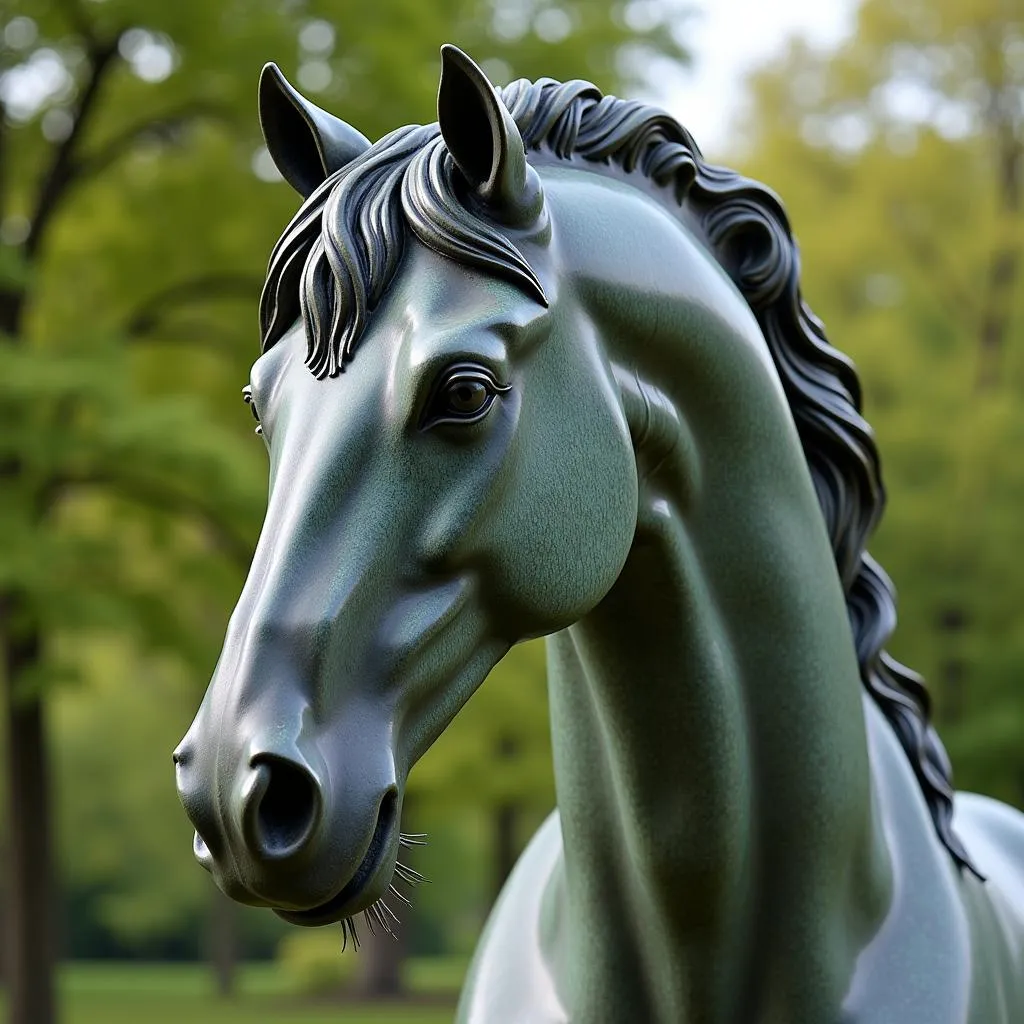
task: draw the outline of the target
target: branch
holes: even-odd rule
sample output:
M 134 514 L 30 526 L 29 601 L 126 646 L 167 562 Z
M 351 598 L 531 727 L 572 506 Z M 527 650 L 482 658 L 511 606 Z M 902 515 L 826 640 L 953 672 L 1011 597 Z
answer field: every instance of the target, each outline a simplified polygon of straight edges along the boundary
M 154 332 L 160 318 L 179 307 L 198 302 L 222 299 L 234 299 L 250 302 L 259 296 L 263 283 L 262 278 L 240 273 L 225 272 L 216 274 L 211 274 L 174 284 L 148 298 L 126 321 L 125 330 L 128 335 L 139 336 Z
M 6 156 L 8 137 L 6 118 L 6 106 L 0 97 L 0 223 L 2 223 L 6 206 L 6 199 L 4 186 L 6 174 L 5 160 Z
M 155 322 L 146 326 L 144 331 L 127 338 L 130 342 L 143 343 L 152 341 L 162 345 L 173 345 L 177 347 L 194 347 L 202 351 L 230 351 L 238 343 L 238 335 L 222 324 L 214 323 L 210 319 L 196 318 L 174 318 L 173 330 L 161 323 Z M 258 345 L 253 358 L 259 353 Z
M 24 244 L 24 255 L 30 263 L 38 252 L 47 228 L 75 174 L 74 157 L 85 127 L 97 103 L 100 87 L 117 56 L 119 36 L 102 43 L 92 42 L 88 49 L 90 59 L 90 72 L 73 111 L 73 121 L 70 133 L 55 149 L 50 166 L 44 177 L 38 194 L 29 232 Z
M 180 493 L 170 489 L 100 471 L 77 473 L 65 473 L 54 475 L 37 490 L 35 506 L 41 518 L 53 510 L 64 493 L 73 488 L 99 487 L 108 489 L 118 495 L 141 506 L 164 513 L 175 512 L 191 518 L 203 526 L 217 546 L 230 560 L 244 571 L 248 570 L 253 554 L 253 542 L 239 533 L 199 497 Z
M 74 168 L 75 179 L 84 179 L 100 173 L 126 154 L 139 142 L 149 138 L 157 138 L 168 142 L 173 141 L 175 134 L 191 122 L 202 119 L 229 122 L 230 118 L 224 107 L 208 102 L 195 101 L 168 112 L 159 117 L 151 118 L 129 127 L 100 147 L 97 151 L 82 158 Z
M 63 12 L 73 30 L 79 34 L 85 41 L 88 49 L 96 49 L 97 43 L 92 24 L 85 15 L 77 0 L 57 0 L 57 5 Z

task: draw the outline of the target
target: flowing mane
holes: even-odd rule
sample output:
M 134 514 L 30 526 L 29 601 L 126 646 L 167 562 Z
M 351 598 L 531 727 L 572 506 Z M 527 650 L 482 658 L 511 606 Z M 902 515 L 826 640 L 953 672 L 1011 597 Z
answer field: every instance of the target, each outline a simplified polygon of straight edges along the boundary
M 863 684 L 895 730 L 925 796 L 938 835 L 958 865 L 974 869 L 952 826 L 953 802 L 950 762 L 930 722 L 930 700 L 922 679 L 883 650 L 897 623 L 893 583 L 864 549 L 882 514 L 885 500 L 878 453 L 870 426 L 861 415 L 861 388 L 852 362 L 827 342 L 823 326 L 800 297 L 799 256 L 782 203 L 769 189 L 732 171 L 706 163 L 688 132 L 666 113 L 637 102 L 603 96 L 590 82 L 542 79 L 534 83 L 519 79 L 499 92 L 537 162 L 573 159 L 578 165 L 641 175 L 669 191 L 698 218 L 706 243 L 749 304 L 766 339 L 791 409 L 828 531 L 845 595 Z M 443 256 L 509 281 L 544 303 L 543 288 L 517 246 L 490 221 L 476 214 L 436 124 L 398 128 L 323 182 L 301 207 L 273 251 L 259 310 L 264 351 L 274 345 L 301 316 L 307 336 L 307 364 L 316 377 L 336 376 L 352 358 L 369 317 L 399 268 L 408 232 Z

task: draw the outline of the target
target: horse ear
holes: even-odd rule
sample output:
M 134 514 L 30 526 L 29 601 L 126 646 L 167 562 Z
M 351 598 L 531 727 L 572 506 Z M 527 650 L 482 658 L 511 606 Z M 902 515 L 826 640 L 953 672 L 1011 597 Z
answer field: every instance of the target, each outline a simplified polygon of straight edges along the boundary
M 326 179 L 372 145 L 364 136 L 345 122 L 310 102 L 291 86 L 276 64 L 267 62 L 262 71 L 259 82 L 259 120 L 268 151 L 283 176 L 305 199 Z
M 483 201 L 503 222 L 519 225 L 530 223 L 539 214 L 543 201 L 539 178 L 527 162 L 524 143 L 516 123 L 484 73 L 470 57 L 453 45 L 447 44 L 441 48 L 442 70 L 438 96 L 438 123 L 445 143 L 459 171 Z

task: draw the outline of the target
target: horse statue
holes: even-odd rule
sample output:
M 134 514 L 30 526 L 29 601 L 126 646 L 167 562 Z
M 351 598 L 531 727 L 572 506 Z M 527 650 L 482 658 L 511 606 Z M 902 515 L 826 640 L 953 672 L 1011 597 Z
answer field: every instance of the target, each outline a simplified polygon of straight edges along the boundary
M 663 111 L 603 94 L 587 81 L 520 80 L 498 90 L 460 49 L 444 47 L 436 124 L 401 127 L 374 143 L 298 94 L 270 64 L 260 80 L 260 118 L 270 155 L 305 200 L 272 252 L 261 302 L 262 351 L 245 390 L 270 455 L 266 520 L 209 689 L 175 757 L 179 794 L 195 828 L 194 853 L 227 895 L 308 927 L 338 922 L 356 940 L 354 916 L 389 929 L 401 880 L 416 878 L 400 861 L 402 799 L 410 770 L 514 643 L 546 636 L 557 807 L 530 842 L 492 911 L 468 974 L 457 1017 L 468 1024 L 1007 1024 L 1024 1020 L 1024 816 L 992 799 L 952 792 L 949 761 L 931 725 L 923 682 L 883 651 L 895 625 L 894 587 L 864 547 L 884 508 L 879 462 L 854 370 L 801 298 L 798 252 L 780 201 L 764 186 L 705 161 L 688 133 Z

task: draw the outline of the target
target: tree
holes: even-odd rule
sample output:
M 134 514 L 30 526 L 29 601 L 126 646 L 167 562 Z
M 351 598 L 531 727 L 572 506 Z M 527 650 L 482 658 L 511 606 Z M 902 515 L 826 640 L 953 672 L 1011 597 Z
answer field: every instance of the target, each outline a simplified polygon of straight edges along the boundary
M 808 300 L 827 322 L 833 342 L 855 356 L 864 382 L 867 413 L 879 435 L 891 503 L 873 548 L 901 590 L 901 623 L 891 649 L 930 679 L 960 783 L 1024 802 L 1024 644 L 1022 640 L 1024 521 L 1024 465 L 1017 454 L 1024 431 L 1024 333 L 1022 273 L 1024 161 L 1024 10 L 998 0 L 905 1 L 863 0 L 853 36 L 833 52 L 816 52 L 798 41 L 753 79 L 750 109 L 743 125 L 745 170 L 769 182 L 784 197 L 801 240 Z
M 155 653 L 118 629 L 65 638 L 62 642 L 81 670 L 82 682 L 62 688 L 48 703 L 52 726 L 58 860 L 64 898 L 62 939 L 66 955 L 90 957 L 114 955 L 133 958 L 195 957 L 200 950 L 210 956 L 216 990 L 231 992 L 236 952 L 269 952 L 287 926 L 267 912 L 237 907 L 219 892 L 205 872 L 197 871 L 191 851 L 191 829 L 168 779 L 167 754 L 177 743 L 195 711 L 196 670 L 175 652 Z
M 0 528 L 6 541 L 0 572 L 0 665 L 7 744 L 9 842 L 7 884 L 11 1024 L 47 1024 L 54 1019 L 51 972 L 54 949 L 46 692 L 73 667 L 61 655 L 61 639 L 90 630 L 131 628 L 142 642 L 177 652 L 196 666 L 210 663 L 214 633 L 253 542 L 263 486 L 256 453 L 242 449 L 243 419 L 219 399 L 237 387 L 253 354 L 251 331 L 263 260 L 296 201 L 271 175 L 254 130 L 253 83 L 261 61 L 276 56 L 306 90 L 335 106 L 372 137 L 413 117 L 431 120 L 439 42 L 454 36 L 497 73 L 583 75 L 616 84 L 616 56 L 627 42 L 669 56 L 681 52 L 663 23 L 629 28 L 612 3 L 512 4 L 454 0 L 430 6 L 387 0 L 368 6 L 348 0 L 149 4 L 143 0 L 10 0 L 0 23 L 0 406 L 8 429 L 0 442 Z

